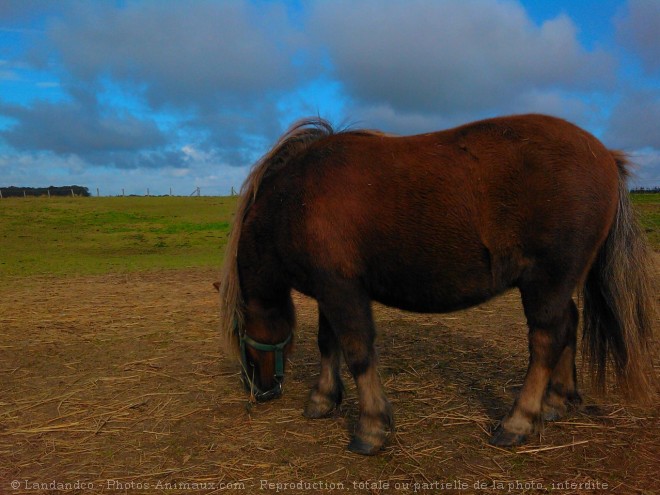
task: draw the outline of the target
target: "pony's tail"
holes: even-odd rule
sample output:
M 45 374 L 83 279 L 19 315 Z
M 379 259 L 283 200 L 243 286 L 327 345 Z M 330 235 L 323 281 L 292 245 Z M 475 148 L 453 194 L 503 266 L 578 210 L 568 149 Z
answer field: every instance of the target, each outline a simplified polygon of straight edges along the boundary
M 653 338 L 653 325 L 656 313 L 652 278 L 650 274 L 653 270 L 653 259 L 644 235 L 641 230 L 631 203 L 627 186 L 628 162 L 623 153 L 611 151 L 619 170 L 619 196 L 617 213 L 611 229 L 590 270 L 583 288 L 583 351 L 589 359 L 592 378 L 599 392 L 604 392 L 608 365 L 610 361 L 620 387 L 627 397 L 641 403 L 649 403 L 657 389 L 657 380 L 652 364 L 652 353 L 650 348 Z
M 334 133 L 332 126 L 323 119 L 315 118 L 300 121 L 293 125 L 278 141 L 271 150 L 256 163 L 242 186 L 232 228 L 227 245 L 219 285 L 220 307 L 220 328 L 221 346 L 227 354 L 237 356 L 239 352 L 238 335 L 245 324 L 245 305 L 241 290 L 237 259 L 240 238 L 244 223 L 250 209 L 256 200 L 259 188 L 263 180 L 281 170 L 294 158 L 305 150 L 313 143 Z

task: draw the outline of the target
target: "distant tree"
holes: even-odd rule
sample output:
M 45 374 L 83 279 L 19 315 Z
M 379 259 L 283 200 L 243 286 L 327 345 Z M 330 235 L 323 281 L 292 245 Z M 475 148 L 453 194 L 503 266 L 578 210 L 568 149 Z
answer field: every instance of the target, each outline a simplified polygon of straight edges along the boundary
M 69 186 L 50 186 L 45 188 L 19 187 L 13 186 L 0 188 L 3 197 L 43 196 L 50 194 L 52 196 L 76 196 L 87 197 L 91 196 L 88 188 L 86 187 L 75 185 Z
M 657 186 L 652 188 L 641 187 L 635 188 L 630 191 L 633 193 L 660 193 L 660 187 Z

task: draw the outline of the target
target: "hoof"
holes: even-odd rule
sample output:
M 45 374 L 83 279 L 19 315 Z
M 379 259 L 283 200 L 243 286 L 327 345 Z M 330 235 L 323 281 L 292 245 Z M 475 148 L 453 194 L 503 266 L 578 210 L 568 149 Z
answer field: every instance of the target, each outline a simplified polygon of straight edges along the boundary
M 371 456 L 377 454 L 380 450 L 382 446 L 372 444 L 358 437 L 353 437 L 351 441 L 348 446 L 348 450 L 355 453 L 363 455 Z
M 521 445 L 525 443 L 528 435 L 510 432 L 506 430 L 500 425 L 497 428 L 492 435 L 489 441 L 491 445 L 503 447 L 509 447 Z
M 387 430 L 385 430 L 382 424 L 372 426 L 372 428 L 365 428 L 364 425 L 359 425 L 354 434 L 348 446 L 348 450 L 363 455 L 374 455 L 379 452 L 387 440 L 388 436 Z M 384 424 L 391 424 L 391 417 L 390 421 Z
M 583 400 L 580 394 L 576 391 L 575 391 L 568 396 L 567 401 L 569 406 L 574 409 L 578 409 L 582 406 L 583 402 Z
M 542 418 L 546 421 L 556 421 L 566 416 L 571 411 L 578 410 L 582 403 L 582 398 L 577 392 L 573 392 L 564 396 L 559 396 L 556 394 L 548 394 L 544 399 L 542 406 Z
M 541 416 L 544 421 L 556 421 L 560 419 L 565 416 L 568 409 L 565 403 L 561 402 L 557 404 L 553 404 L 546 400 L 542 405 L 542 411 Z
M 543 415 L 542 416 L 544 421 L 550 421 L 548 422 L 557 421 L 563 417 L 563 414 L 558 409 L 554 408 L 548 408 L 543 411 Z
M 315 404 L 310 404 L 308 403 L 303 412 L 303 416 L 309 419 L 318 419 L 325 418 L 329 416 L 333 413 L 335 409 L 335 405 L 331 405 L 328 407 L 319 407 Z
M 309 419 L 320 419 L 329 416 L 337 407 L 337 403 L 328 398 L 327 396 L 321 395 L 315 392 L 312 392 L 303 412 L 303 416 Z

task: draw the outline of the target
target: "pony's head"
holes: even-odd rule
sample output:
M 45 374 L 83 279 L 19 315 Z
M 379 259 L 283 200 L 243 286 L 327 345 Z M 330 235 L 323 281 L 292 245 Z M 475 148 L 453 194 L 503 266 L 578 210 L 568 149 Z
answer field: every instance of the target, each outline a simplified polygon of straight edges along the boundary
M 256 400 L 262 402 L 281 396 L 287 357 L 292 349 L 293 339 L 293 307 L 291 303 L 267 309 L 256 303 L 251 302 L 247 305 L 245 322 L 242 328 L 237 325 L 235 331 L 238 344 L 242 369 L 241 375 L 244 386 Z
M 299 122 L 283 135 L 273 148 L 255 165 L 242 187 L 232 230 L 229 237 L 220 281 L 217 287 L 220 294 L 221 337 L 225 351 L 241 359 L 243 381 L 258 400 L 267 400 L 277 397 L 281 394 L 286 358 L 292 347 L 293 309 L 289 288 L 283 287 L 276 289 L 270 287 L 270 292 L 277 290 L 276 294 L 269 293 L 266 302 L 257 298 L 252 294 L 246 294 L 241 287 L 238 264 L 239 244 L 248 213 L 257 199 L 257 194 L 262 181 L 285 167 L 289 161 L 316 141 L 333 133 L 332 126 L 321 119 L 312 119 Z M 249 272 L 240 275 L 250 276 Z
M 281 396 L 287 357 L 293 347 L 294 309 L 290 295 L 286 296 L 280 303 L 267 307 L 253 300 L 246 304 L 239 294 L 233 314 L 231 325 L 225 334 L 225 350 L 239 357 L 241 365 L 241 379 L 246 389 L 257 401 L 262 402 Z M 221 295 L 223 302 L 228 295 L 223 284 L 217 282 L 213 284 Z

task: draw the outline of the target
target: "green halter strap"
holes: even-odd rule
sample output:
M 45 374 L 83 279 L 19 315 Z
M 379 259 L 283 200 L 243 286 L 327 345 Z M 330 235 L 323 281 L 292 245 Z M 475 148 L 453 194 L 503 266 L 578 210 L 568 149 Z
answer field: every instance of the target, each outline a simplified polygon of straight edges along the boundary
M 275 376 L 280 382 L 284 375 L 284 356 L 283 351 L 286 346 L 292 339 L 292 333 L 282 342 L 277 344 L 266 344 L 256 341 L 247 335 L 245 334 L 240 336 L 240 344 L 241 356 L 244 366 L 247 365 L 246 352 L 246 345 L 256 350 L 275 353 Z

